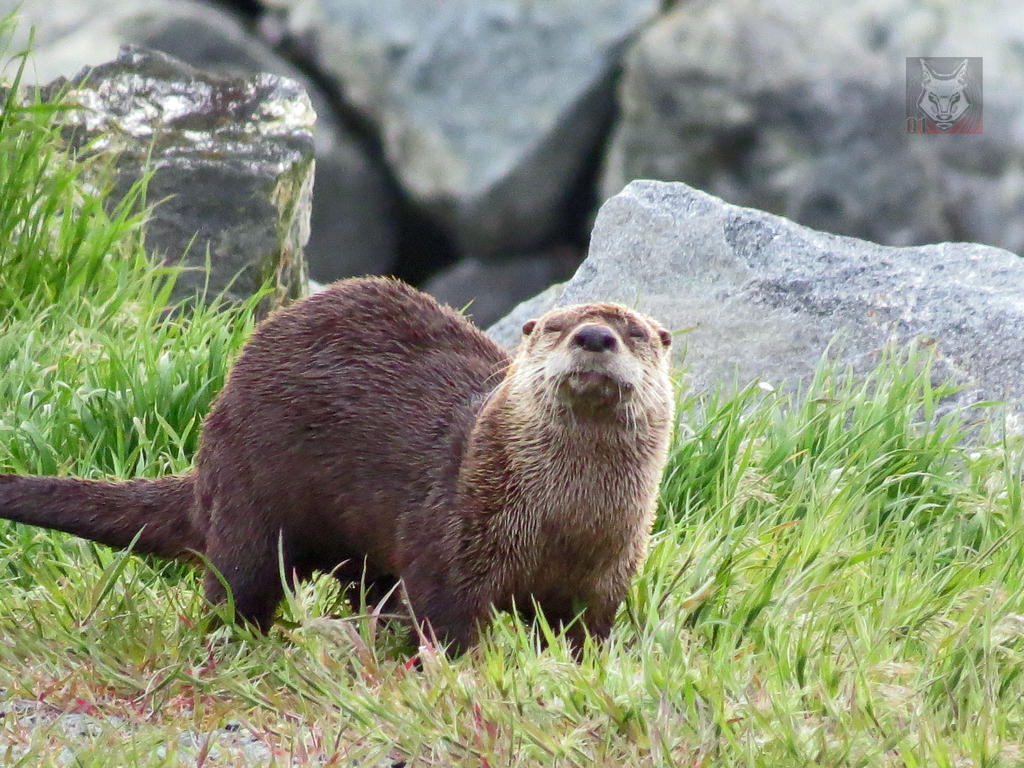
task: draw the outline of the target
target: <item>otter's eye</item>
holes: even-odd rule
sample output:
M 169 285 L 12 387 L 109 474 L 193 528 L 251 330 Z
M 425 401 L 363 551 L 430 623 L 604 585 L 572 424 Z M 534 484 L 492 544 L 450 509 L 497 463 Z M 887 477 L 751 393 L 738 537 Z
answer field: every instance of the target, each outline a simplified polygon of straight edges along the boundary
M 646 330 L 639 326 L 630 326 L 628 333 L 629 337 L 644 340 L 646 340 L 648 336 Z
M 563 323 L 556 321 L 548 321 L 544 326 L 543 331 L 546 333 L 559 333 L 563 331 L 564 327 Z

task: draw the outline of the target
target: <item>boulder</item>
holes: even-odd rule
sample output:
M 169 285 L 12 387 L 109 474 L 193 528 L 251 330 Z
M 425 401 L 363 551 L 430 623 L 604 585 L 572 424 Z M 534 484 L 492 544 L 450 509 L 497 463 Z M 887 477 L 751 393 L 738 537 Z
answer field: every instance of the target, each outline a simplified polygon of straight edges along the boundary
M 621 116 L 607 154 L 601 185 L 602 200 L 618 192 L 630 179 L 641 178 L 682 181 L 737 203 L 773 212 L 818 229 L 898 246 L 950 240 L 977 241 L 1024 253 L 1024 100 L 1024 27 L 1019 6 L 993 0 L 965 3 L 912 0 L 850 0 L 840 4 L 801 0 L 698 0 L 680 5 L 645 31 L 628 53 L 619 93 Z M 908 135 L 906 118 L 908 94 L 906 57 L 958 55 L 983 57 L 983 133 L 976 135 Z
M 276 279 L 275 301 L 298 296 L 305 291 L 305 264 L 301 250 L 310 232 L 308 227 L 313 176 L 313 111 L 304 89 L 295 81 L 267 74 L 244 80 L 217 77 L 198 71 L 162 53 L 126 46 L 115 60 L 81 72 L 69 82 L 59 79 L 43 90 L 67 89 L 66 100 L 81 107 L 68 112 L 65 120 L 76 145 L 116 154 L 115 200 L 149 168 L 148 201 L 157 203 L 146 229 L 146 248 L 168 262 L 204 267 L 209 252 L 210 269 L 185 270 L 177 281 L 178 295 L 190 295 L 207 285 L 214 294 L 230 287 L 229 296 L 253 294 L 268 277 Z
M 657 0 L 594 0 L 588 3 L 534 2 L 530 0 L 305 0 L 286 6 L 288 29 L 308 47 L 316 64 L 340 82 L 344 98 L 379 129 L 386 157 L 409 196 L 447 227 L 464 253 L 484 258 L 535 250 L 558 228 L 569 190 L 606 132 L 613 109 L 612 82 L 622 48 L 632 33 L 658 12 Z
M 553 283 L 567 279 L 578 265 L 582 256 L 576 248 L 562 247 L 535 254 L 524 254 L 502 261 L 485 261 L 471 257 L 463 259 L 433 276 L 421 287 L 440 301 L 465 312 L 478 326 L 485 327 L 497 321 L 522 301 Z
M 265 71 L 288 70 L 277 72 L 301 81 L 301 74 L 245 29 L 239 17 L 202 2 L 191 0 L 119 0 L 113 3 L 103 0 L 61 0 L 60 4 L 48 0 L 0 0 L 0 15 L 15 11 L 18 22 L 17 39 L 19 44 L 26 44 L 31 30 L 33 58 L 26 74 L 37 82 L 44 82 L 79 71 L 82 67 L 111 60 L 126 43 L 164 51 L 195 67 L 229 75 L 247 75 Z
M 34 29 L 33 57 L 26 76 L 39 83 L 76 73 L 84 67 L 113 59 L 121 45 L 134 44 L 167 53 L 198 69 L 215 74 L 246 78 L 266 71 L 300 82 L 309 94 L 317 117 L 314 133 L 317 172 L 309 241 L 305 250 L 311 273 L 324 281 L 350 275 L 388 272 L 393 268 L 398 250 L 397 196 L 387 171 L 365 151 L 364 140 L 334 117 L 331 101 L 310 79 L 247 28 L 240 17 L 207 3 L 185 0 L 63 0 L 55 6 L 52 0 L 0 0 L 0 14 L 17 7 L 20 43 L 26 41 L 30 27 Z
M 346 133 L 341 133 L 342 139 L 316 152 L 316 173 L 310 227 L 310 241 L 305 251 L 310 275 L 325 283 L 346 277 L 370 274 L 388 274 L 394 270 L 399 251 L 400 233 L 399 215 L 400 201 L 389 175 L 364 152 L 363 146 Z
M 520 306 L 488 331 L 501 343 L 510 346 L 518 341 L 521 323 L 553 306 L 597 300 L 621 301 L 648 312 L 673 330 L 691 329 L 677 337 L 676 359 L 684 364 L 693 387 L 702 390 L 760 381 L 773 385 L 806 381 L 831 343 L 838 358 L 860 372 L 870 369 L 889 340 L 905 343 L 916 341 L 935 347 L 938 377 L 950 377 L 965 388 L 956 397 L 957 404 L 1008 398 L 1018 420 L 1024 408 L 1024 260 L 1007 251 L 973 243 L 947 243 L 914 247 L 891 247 L 816 231 L 768 213 L 736 206 L 680 183 L 635 181 L 601 207 L 594 228 L 589 256 L 569 281 Z

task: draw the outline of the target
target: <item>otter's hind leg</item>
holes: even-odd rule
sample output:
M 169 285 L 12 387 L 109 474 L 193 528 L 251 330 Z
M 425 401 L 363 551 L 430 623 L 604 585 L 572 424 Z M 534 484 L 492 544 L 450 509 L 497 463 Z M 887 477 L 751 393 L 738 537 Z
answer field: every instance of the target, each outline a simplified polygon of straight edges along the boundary
M 449 582 L 441 572 L 439 564 L 431 557 L 419 557 L 402 576 L 411 610 L 422 631 L 433 635 L 455 655 L 465 652 L 476 639 L 479 622 L 486 618 L 490 603 L 478 590 L 459 588 Z
M 233 599 L 236 619 L 250 622 L 265 634 L 270 628 L 274 613 L 283 595 L 279 564 L 279 537 L 268 532 L 256 533 L 250 530 L 241 531 L 228 529 L 219 531 L 211 530 L 207 537 L 206 556 L 210 564 L 220 575 L 208 570 L 205 576 L 204 585 L 206 599 L 214 605 L 227 603 L 227 593 L 221 578 L 226 582 Z M 285 573 L 289 571 L 289 559 L 285 553 Z

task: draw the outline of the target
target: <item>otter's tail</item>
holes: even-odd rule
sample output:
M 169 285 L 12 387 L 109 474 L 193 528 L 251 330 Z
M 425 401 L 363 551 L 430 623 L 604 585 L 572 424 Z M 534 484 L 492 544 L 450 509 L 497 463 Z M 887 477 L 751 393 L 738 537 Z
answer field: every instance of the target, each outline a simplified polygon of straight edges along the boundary
M 194 475 L 171 476 L 154 480 L 140 479 L 122 482 L 93 481 L 62 477 L 36 477 L 0 475 L 0 518 L 66 532 L 120 549 L 128 547 L 138 533 L 133 551 L 172 558 L 190 556 L 190 550 L 203 552 L 205 538 L 191 523 L 189 512 L 193 502 Z

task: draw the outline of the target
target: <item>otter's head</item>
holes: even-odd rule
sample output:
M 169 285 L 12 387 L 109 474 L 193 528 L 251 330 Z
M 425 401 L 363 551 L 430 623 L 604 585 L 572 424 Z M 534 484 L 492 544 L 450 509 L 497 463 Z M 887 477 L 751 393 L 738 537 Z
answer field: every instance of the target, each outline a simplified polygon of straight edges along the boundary
M 655 321 L 622 305 L 607 303 L 594 303 L 557 308 L 523 325 L 523 338 L 510 373 L 518 397 L 532 397 L 548 411 L 564 410 L 581 417 L 604 418 L 623 416 L 635 421 L 638 414 L 671 414 L 671 387 L 668 377 L 670 334 Z

